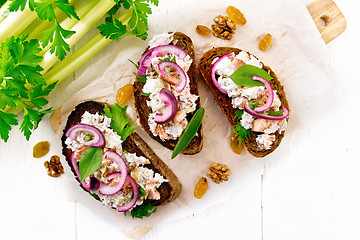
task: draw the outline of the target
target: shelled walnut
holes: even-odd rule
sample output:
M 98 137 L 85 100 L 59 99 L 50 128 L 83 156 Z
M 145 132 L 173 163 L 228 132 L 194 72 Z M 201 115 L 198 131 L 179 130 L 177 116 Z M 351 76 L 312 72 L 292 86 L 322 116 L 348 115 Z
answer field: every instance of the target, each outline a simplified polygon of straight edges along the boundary
M 62 174 L 64 173 L 64 169 L 60 161 L 60 157 L 56 155 L 55 155 L 51 157 L 50 161 L 48 161 L 44 162 L 44 166 L 46 167 L 48 171 L 48 175 L 52 177 L 58 177 Z
M 217 162 L 213 162 L 211 167 L 209 167 L 210 171 L 208 171 L 207 176 L 213 180 L 214 182 L 218 184 L 224 181 L 227 181 L 230 174 L 230 170 L 227 165 L 218 163 Z
M 217 23 L 211 26 L 213 31 L 213 35 L 222 39 L 226 40 L 230 40 L 232 39 L 232 35 L 236 29 L 236 26 L 234 22 L 227 16 L 218 15 L 218 16 L 214 18 L 214 22 Z

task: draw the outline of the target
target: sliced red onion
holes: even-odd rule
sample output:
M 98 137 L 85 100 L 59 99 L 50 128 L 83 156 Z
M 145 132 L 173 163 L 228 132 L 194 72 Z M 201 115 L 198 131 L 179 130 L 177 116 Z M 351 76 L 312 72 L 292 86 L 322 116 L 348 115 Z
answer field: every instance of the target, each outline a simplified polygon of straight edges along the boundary
M 176 98 L 172 92 L 165 88 L 162 88 L 160 91 L 159 95 L 159 99 L 163 101 L 166 106 L 165 107 L 162 113 L 156 113 L 156 115 L 154 121 L 157 123 L 165 123 L 170 121 L 175 117 L 178 107 Z
M 257 107 L 253 110 L 256 112 L 263 112 L 269 109 L 273 103 L 274 97 L 274 95 L 272 87 L 269 81 L 266 80 L 266 79 L 259 76 L 255 76 L 255 75 L 251 78 L 255 81 L 258 81 L 263 83 L 265 86 L 267 90 L 268 99 L 267 100 L 265 105 L 260 107 Z
M 226 90 L 222 89 L 218 82 L 216 78 L 216 68 L 219 63 L 224 59 L 232 56 L 232 54 L 227 54 L 225 55 L 224 55 L 217 60 L 213 65 L 211 69 L 211 77 L 214 84 L 217 89 L 224 94 L 227 94 Z
M 137 72 L 138 77 L 139 76 L 145 76 L 147 68 L 151 66 L 152 59 L 155 57 L 159 57 L 169 53 L 172 54 L 176 55 L 178 58 L 183 59 L 187 56 L 187 53 L 182 49 L 174 45 L 161 45 L 148 50 L 141 58 L 139 64 L 139 68 Z
M 165 62 L 160 62 L 158 65 L 161 76 L 170 83 L 174 85 L 175 85 L 175 91 L 180 92 L 184 89 L 187 83 L 187 77 L 184 71 L 177 63 L 170 61 L 163 61 Z M 170 67 L 174 69 L 179 75 L 179 80 L 170 76 L 167 74 L 166 74 L 164 70 L 166 67 Z
M 283 116 L 271 116 L 258 113 L 253 110 L 247 105 L 245 105 L 244 108 L 244 110 L 253 116 L 257 118 L 260 118 L 270 120 L 282 120 L 288 117 L 289 115 L 289 110 L 284 105 L 282 108 Z
M 100 185 L 100 180 L 96 177 L 93 175 L 90 176 L 90 181 L 91 185 L 90 186 L 90 190 L 97 191 L 99 189 Z
M 124 184 L 126 180 L 127 170 L 127 166 L 124 160 L 120 155 L 113 151 L 108 150 L 110 151 L 106 151 L 103 155 L 103 159 L 109 159 L 114 162 L 119 166 L 120 170 L 120 176 L 121 174 L 119 181 L 116 185 L 111 187 L 106 184 L 102 182 L 101 182 L 99 190 L 100 193 L 104 195 L 112 195 L 120 191 Z M 109 178 L 111 174 L 107 177 Z
M 124 212 L 129 210 L 134 206 L 138 199 L 139 195 L 139 190 L 137 184 L 133 178 L 128 175 L 127 176 L 127 180 L 129 180 L 133 188 L 134 192 L 133 197 L 131 201 L 122 205 L 117 208 L 118 212 Z
M 110 174 L 106 177 L 110 180 L 115 178 L 119 178 L 119 180 L 115 185 L 111 186 L 103 182 L 100 183 L 99 192 L 104 195 L 113 195 L 119 192 L 125 184 L 126 178 L 127 173 L 125 173 L 115 172 Z M 122 180 L 125 179 L 124 181 Z
M 85 124 L 78 124 L 69 128 L 67 132 L 66 131 L 65 136 L 70 138 L 74 140 L 76 140 L 77 137 L 80 132 L 84 132 L 88 133 L 93 136 L 93 139 L 89 141 L 81 143 L 84 144 L 82 145 L 97 147 L 104 147 L 105 145 L 105 139 L 101 131 L 98 129 L 92 126 Z

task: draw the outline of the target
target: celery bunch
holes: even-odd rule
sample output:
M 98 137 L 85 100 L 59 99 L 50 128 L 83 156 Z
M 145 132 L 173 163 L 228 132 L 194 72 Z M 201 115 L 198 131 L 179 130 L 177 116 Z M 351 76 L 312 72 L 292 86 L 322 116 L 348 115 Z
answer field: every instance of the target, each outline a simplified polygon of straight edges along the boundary
M 0 2 L 0 41 L 1 45 L 0 54 L 0 138 L 6 142 L 12 127 L 20 124 L 20 129 L 28 140 L 45 114 L 52 112 L 51 108 L 43 109 L 49 102 L 45 99 L 57 83 L 63 80 L 113 40 L 117 40 L 126 35 L 134 35 L 142 39 L 147 39 L 148 24 L 147 19 L 151 11 L 150 4 L 158 6 L 158 0 L 9 0 Z M 98 26 L 99 33 L 77 50 L 70 54 L 70 50 L 103 16 L 107 16 L 104 23 Z M 24 109 L 24 113 L 21 123 L 17 120 L 17 114 Z M 120 8 L 122 13 L 119 17 L 115 17 Z M 54 66 L 58 61 L 62 62 Z

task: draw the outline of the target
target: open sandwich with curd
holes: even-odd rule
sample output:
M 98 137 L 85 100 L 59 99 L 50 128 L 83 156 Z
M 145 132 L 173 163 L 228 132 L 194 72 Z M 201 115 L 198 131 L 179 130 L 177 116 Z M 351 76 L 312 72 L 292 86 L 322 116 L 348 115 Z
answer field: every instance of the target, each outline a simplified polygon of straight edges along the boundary
M 77 105 L 68 118 L 66 126 L 63 132 L 62 141 L 63 153 L 77 180 L 82 188 L 104 205 L 115 209 L 119 212 L 130 213 L 133 218 L 141 218 L 149 216 L 156 211 L 156 206 L 170 202 L 176 199 L 180 194 L 182 187 L 177 177 L 172 171 L 133 130 L 134 125 L 129 125 L 129 118 L 125 115 L 126 107 L 123 108 L 116 104 L 110 105 L 93 101 L 88 101 Z
M 134 84 L 134 93 L 135 105 L 138 115 L 140 123 L 145 131 L 154 139 L 167 148 L 173 150 L 196 112 L 201 108 L 198 90 L 197 76 L 194 62 L 195 56 L 193 43 L 187 35 L 179 32 L 158 34 L 150 41 L 147 49 L 140 59 L 137 74 L 137 78 Z M 181 152 L 185 154 L 194 154 L 199 152 L 202 148 L 202 127 L 200 125 L 190 142 Z
M 274 151 L 279 145 L 283 137 L 289 116 L 289 108 L 283 87 L 272 70 L 266 66 L 255 56 L 245 51 L 236 48 L 226 47 L 217 47 L 206 52 L 201 58 L 199 64 L 199 69 L 202 76 L 213 94 L 216 101 L 234 128 L 234 132 L 238 137 L 239 141 L 239 145 L 243 143 L 249 153 L 256 157 L 263 157 Z

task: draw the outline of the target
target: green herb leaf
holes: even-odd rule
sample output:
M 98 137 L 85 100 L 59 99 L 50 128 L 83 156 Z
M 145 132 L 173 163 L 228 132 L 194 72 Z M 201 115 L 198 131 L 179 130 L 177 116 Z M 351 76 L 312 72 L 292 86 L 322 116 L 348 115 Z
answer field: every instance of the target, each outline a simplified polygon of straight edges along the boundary
M 9 11 L 14 12 L 19 10 L 19 8 L 22 12 L 24 10 L 27 2 L 27 0 L 12 0 L 9 6 Z
M 252 100 L 247 102 L 249 103 L 248 104 L 251 109 L 254 109 L 259 106 L 259 102 L 256 100 Z
M 103 150 L 102 148 L 94 147 L 90 147 L 85 150 L 80 159 L 79 165 L 79 169 L 81 177 L 81 182 L 83 181 L 97 170 L 100 166 L 103 154 Z
M 273 78 L 264 70 L 260 68 L 250 65 L 244 65 L 240 67 L 229 77 L 235 82 L 233 83 L 235 83 L 240 86 L 251 87 L 260 86 L 264 86 L 264 84 L 258 81 L 256 81 L 252 80 L 253 75 L 262 77 L 269 81 Z
M 141 93 L 142 97 L 143 96 L 149 97 L 151 95 L 148 93 Z
M 205 109 L 202 107 L 197 110 L 197 111 L 192 118 L 186 127 L 184 131 L 180 137 L 176 145 L 172 154 L 171 159 L 175 158 L 181 151 L 183 151 L 195 136 L 202 122 L 203 116 L 204 118 Z
M 160 59 L 159 63 L 160 62 L 170 61 L 176 63 L 176 59 L 174 55 L 173 57 L 167 57 L 163 59 Z
M 240 146 L 244 138 L 246 138 L 248 139 L 252 133 L 251 129 L 246 129 L 241 125 L 241 121 L 234 126 L 234 132 L 237 136 L 238 134 L 238 146 Z M 243 110 L 237 110 L 235 115 L 235 119 L 236 118 L 240 120 L 241 120 L 242 116 L 244 112 Z
M 283 116 L 283 112 L 281 109 L 277 111 L 267 111 L 268 115 L 273 116 Z
M 91 140 L 92 140 L 92 139 L 91 135 L 87 134 L 86 134 L 83 140 L 85 141 L 83 142 L 87 142 Z
M 135 207 L 131 210 L 131 214 L 132 218 L 137 219 L 142 219 L 143 217 L 147 217 L 151 216 L 151 214 L 156 212 L 157 211 L 157 207 L 156 206 L 152 206 L 148 200 L 145 200 L 142 204 Z
M 4 110 L 1 114 L 0 128 L 2 129 L 0 136 L 4 141 L 8 141 L 8 134 L 12 126 L 19 124 L 17 120 L 13 120 L 16 115 L 4 113 L 8 107 L 14 107 L 21 110 L 24 109 L 24 113 L 20 128 L 27 140 L 29 139 L 33 131 L 37 128 L 39 123 L 45 114 L 53 112 L 51 109 L 41 110 L 48 102 L 45 98 L 55 86 L 56 82 L 47 86 L 40 72 L 44 69 L 39 65 L 43 58 L 39 56 L 41 49 L 38 40 L 25 40 L 27 35 L 22 35 L 17 37 L 12 36 L 8 38 L 1 44 L 0 61 L 0 81 L 2 84 L 0 88 L 0 109 Z M 28 84 L 35 86 L 32 92 L 27 89 Z M 31 105 L 35 106 L 34 110 Z
M 119 105 L 115 103 L 115 104 L 111 105 L 110 108 L 106 105 L 105 104 L 104 110 L 105 116 L 111 118 L 111 122 L 110 125 L 113 130 L 121 137 L 122 141 L 125 141 L 130 134 L 136 131 L 134 129 L 135 123 L 132 125 L 130 125 L 130 118 L 126 116 L 126 112 L 127 106 L 123 107 L 123 108 L 119 106 Z
M 105 23 L 100 25 L 97 27 L 102 35 L 106 37 L 107 38 L 114 40 L 119 40 L 127 31 L 126 27 L 122 22 L 117 19 L 116 19 L 113 17 L 110 18 L 112 19 L 105 22 Z
M 0 111 L 0 135 L 2 139 L 3 139 L 6 143 L 9 137 L 9 133 L 11 129 L 11 125 L 18 125 L 18 120 L 15 118 L 18 117 L 14 114 L 6 113 L 2 111 Z
M 61 26 L 56 19 L 54 23 L 54 24 L 50 29 L 46 30 L 41 33 L 41 34 L 45 36 L 41 39 L 42 46 L 44 47 L 51 43 L 50 52 L 55 54 L 60 60 L 64 59 L 66 55 L 66 52 L 70 50 L 70 48 L 68 44 L 64 39 L 70 38 L 74 33 L 75 35 L 75 31 L 73 31 L 67 30 L 61 27 Z

